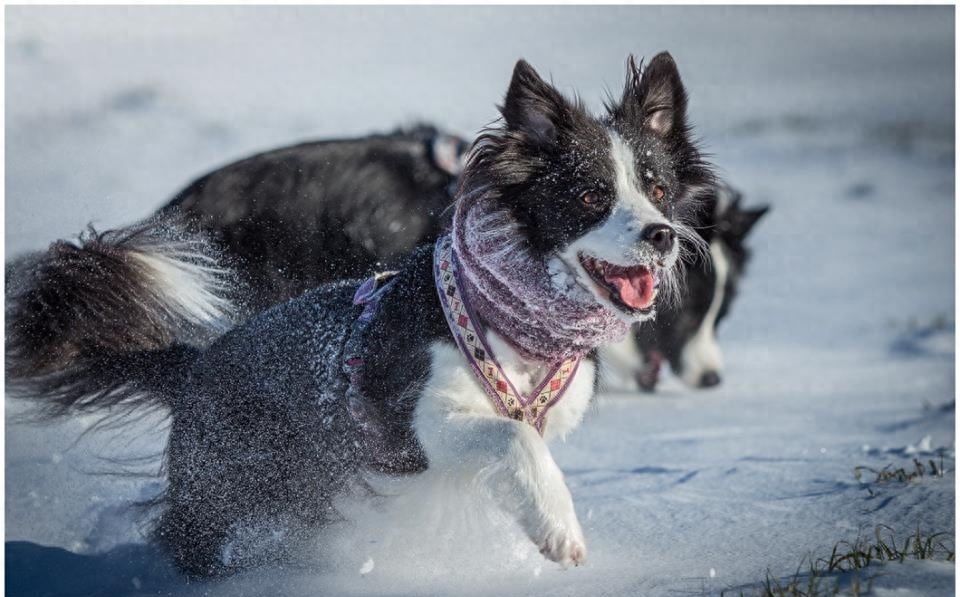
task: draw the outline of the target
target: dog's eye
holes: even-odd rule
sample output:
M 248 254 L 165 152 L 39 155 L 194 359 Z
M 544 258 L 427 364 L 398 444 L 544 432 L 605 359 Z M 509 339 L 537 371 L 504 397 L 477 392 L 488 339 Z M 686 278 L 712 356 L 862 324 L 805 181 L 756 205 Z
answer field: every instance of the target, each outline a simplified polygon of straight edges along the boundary
M 659 202 L 663 200 L 665 196 L 665 191 L 663 187 L 659 185 L 655 185 L 652 191 L 653 197 L 655 201 Z
M 598 193 L 594 191 L 586 191 L 581 194 L 579 198 L 581 202 L 585 205 L 592 207 L 596 207 L 600 205 L 601 199 Z

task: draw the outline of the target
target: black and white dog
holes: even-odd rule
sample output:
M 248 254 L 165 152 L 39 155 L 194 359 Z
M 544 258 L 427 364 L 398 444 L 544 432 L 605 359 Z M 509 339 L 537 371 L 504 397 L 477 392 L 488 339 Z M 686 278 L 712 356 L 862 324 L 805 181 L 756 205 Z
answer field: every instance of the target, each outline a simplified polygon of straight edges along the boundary
M 700 235 L 710 251 L 704 255 L 691 251 L 692 258 L 685 266 L 685 278 L 679 301 L 663 305 L 654 324 L 636 326 L 633 339 L 642 359 L 642 366 L 636 371 L 635 378 L 639 386 L 646 391 L 654 391 L 658 380 L 661 364 L 666 360 L 675 374 L 690 387 L 708 388 L 720 384 L 724 361 L 716 336 L 718 325 L 729 312 L 738 290 L 750 253 L 744 241 L 756 223 L 770 208 L 766 205 L 749 209 L 741 207 L 742 194 L 726 184 L 720 184 L 705 196 L 702 209 L 691 225 Z
M 686 94 L 672 57 L 659 53 L 641 73 L 631 58 L 624 95 L 599 119 L 567 99 L 523 61 L 517 63 L 502 109 L 503 123 L 482 135 L 464 169 L 451 230 L 437 245 L 412 250 L 393 277 L 383 277 L 376 289 L 358 280 L 330 283 L 255 316 L 208 343 L 200 339 L 218 335 L 230 312 L 222 293 L 228 281 L 201 240 L 165 224 L 93 236 L 80 246 L 60 245 L 60 266 L 39 273 L 33 287 L 16 297 L 8 312 L 7 369 L 10 388 L 45 405 L 51 414 L 153 405 L 168 408 L 172 422 L 165 464 L 170 481 L 154 535 L 188 575 L 221 575 L 251 565 L 282 561 L 335 515 L 333 498 L 361 485 L 364 472 L 413 473 L 429 468 L 453 471 L 483 485 L 549 559 L 568 565 L 583 562 L 587 549 L 570 494 L 546 444 L 578 426 L 595 391 L 596 366 L 590 355 L 600 339 L 626 336 L 632 323 L 653 318 L 658 293 L 671 288 L 680 254 L 679 237 L 697 241 L 681 218 L 696 210 L 698 193 L 714 182 L 690 137 L 686 119 Z M 30 330 L 52 294 L 89 335 L 51 368 L 47 352 L 60 350 L 56 332 L 37 337 Z M 510 381 L 517 396 L 536 396 L 516 418 L 503 416 L 492 396 Z M 492 385 L 475 363 L 491 356 L 464 349 L 474 334 L 495 354 L 500 375 Z M 567 369 L 528 355 L 539 349 L 558 356 Z M 517 268 L 530 278 L 511 284 L 493 274 L 509 275 Z M 538 325 L 560 310 L 571 315 L 552 327 Z M 74 275 L 75 285 L 56 290 L 65 271 Z M 453 318 L 450 309 L 465 308 L 469 299 L 477 309 Z M 454 262 L 464 276 L 450 276 Z

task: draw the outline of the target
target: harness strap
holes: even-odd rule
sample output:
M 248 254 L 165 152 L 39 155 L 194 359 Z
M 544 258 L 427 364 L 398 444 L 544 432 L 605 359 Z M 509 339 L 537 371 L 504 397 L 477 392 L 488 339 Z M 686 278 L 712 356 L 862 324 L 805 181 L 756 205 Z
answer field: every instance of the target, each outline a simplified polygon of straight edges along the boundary
M 394 284 L 396 272 L 384 272 L 367 279 L 358 287 L 353 298 L 353 305 L 364 307 L 354 323 L 344 346 L 341 370 L 348 376 L 347 401 L 348 411 L 352 417 L 367 434 L 378 435 L 381 431 L 375 415 L 363 395 L 361 389 L 363 362 L 362 357 L 366 331 L 377 312 L 381 299 Z
M 459 348 L 467 360 L 485 392 L 500 415 L 530 424 L 543 436 L 547 412 L 563 397 L 579 366 L 580 357 L 573 357 L 553 365 L 540 383 L 526 396 L 518 391 L 506 375 L 486 340 L 476 317 L 466 298 L 461 291 L 457 260 L 453 250 L 450 235 L 444 235 L 436 242 L 434 260 L 434 275 L 437 289 L 447 322 Z

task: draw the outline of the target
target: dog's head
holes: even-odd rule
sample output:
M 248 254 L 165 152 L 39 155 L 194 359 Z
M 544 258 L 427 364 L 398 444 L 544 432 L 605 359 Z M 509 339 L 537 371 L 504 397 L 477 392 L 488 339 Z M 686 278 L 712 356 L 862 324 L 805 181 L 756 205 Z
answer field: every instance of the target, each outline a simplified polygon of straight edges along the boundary
M 667 359 L 675 373 L 688 385 L 694 387 L 711 387 L 720 383 L 723 370 L 723 357 L 716 338 L 716 330 L 729 311 L 736 296 L 740 279 L 750 255 L 744 240 L 758 221 L 769 209 L 769 205 L 746 210 L 741 207 L 741 194 L 728 186 L 719 184 L 704 201 L 700 216 L 693 224 L 709 248 L 709 253 L 697 255 L 686 265 L 685 280 L 681 300 L 676 304 L 663 308 L 654 324 L 640 327 L 636 335 L 646 362 L 657 364 L 661 358 Z M 641 386 L 655 383 L 656 375 L 641 376 Z
M 461 196 L 477 193 L 495 200 L 512 218 L 530 251 L 549 262 L 552 272 L 559 268 L 597 300 L 628 322 L 652 318 L 658 292 L 673 285 L 681 248 L 678 238 L 685 235 L 698 243 L 696 234 L 680 222 L 699 192 L 712 181 L 711 171 L 692 141 L 686 115 L 687 96 L 673 58 L 665 52 L 654 57 L 642 72 L 630 57 L 625 88 L 621 98 L 608 102 L 606 114 L 599 118 L 589 115 L 580 102 L 568 100 L 525 61 L 518 61 L 501 112 L 504 119 L 499 127 L 485 132 L 476 142 L 464 173 Z

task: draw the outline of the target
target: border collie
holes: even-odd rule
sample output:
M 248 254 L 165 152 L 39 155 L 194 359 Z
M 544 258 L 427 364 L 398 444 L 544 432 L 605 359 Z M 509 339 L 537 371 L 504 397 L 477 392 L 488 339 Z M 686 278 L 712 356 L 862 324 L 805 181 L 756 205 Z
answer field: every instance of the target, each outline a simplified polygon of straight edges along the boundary
M 729 312 L 750 256 L 744 240 L 756 224 L 770 209 L 768 205 L 747 209 L 741 208 L 741 193 L 727 185 L 720 185 L 705 199 L 703 217 L 693 225 L 709 248 L 708 255 L 696 255 L 693 261 L 687 264 L 682 297 L 678 304 L 666 304 L 658 311 L 656 324 L 634 327 L 634 340 L 644 363 L 636 373 L 637 384 L 644 390 L 653 391 L 657 384 L 661 364 L 666 360 L 679 378 L 692 387 L 709 388 L 720 383 L 723 370 L 723 356 L 717 343 L 716 329 Z
M 720 384 L 724 361 L 716 336 L 717 327 L 729 312 L 750 255 L 744 241 L 754 226 L 769 209 L 767 205 L 746 209 L 741 208 L 742 193 L 723 183 L 706 196 L 701 214 L 693 225 L 709 248 L 709 254 L 694 255 L 693 261 L 686 264 L 682 296 L 677 304 L 666 304 L 659 311 L 655 325 L 635 326 L 633 339 L 642 359 L 642 367 L 634 374 L 638 385 L 646 391 L 654 391 L 658 380 L 661 365 L 665 359 L 682 382 L 692 387 L 708 388 Z
M 8 381 L 16 395 L 33 398 L 52 416 L 114 407 L 163 406 L 172 420 L 166 458 L 168 485 L 154 535 L 186 574 L 198 577 L 225 574 L 254 565 L 287 561 L 294 550 L 336 516 L 334 498 L 362 485 L 365 472 L 414 473 L 430 468 L 465 475 L 482 485 L 548 559 L 567 565 L 583 563 L 588 551 L 569 491 L 546 444 L 578 426 L 595 391 L 595 348 L 628 336 L 632 324 L 654 318 L 658 295 L 674 290 L 681 237 L 696 243 L 698 235 L 681 223 L 714 178 L 690 137 L 686 113 L 687 97 L 673 58 L 661 52 L 641 71 L 630 58 L 624 92 L 598 119 L 543 80 L 526 61 L 518 61 L 501 109 L 503 120 L 482 134 L 469 156 L 458 191 L 451 225 L 436 243 L 412 250 L 396 272 L 362 280 L 331 282 L 255 316 L 208 343 L 202 338 L 218 335 L 231 313 L 222 293 L 229 282 L 202 242 L 168 224 L 91 236 L 81 245 L 57 245 L 59 254 L 11 304 L 7 345 Z M 53 295 L 75 324 L 91 332 L 51 368 L 46 354 L 63 351 L 58 334 L 33 335 L 31 325 Z M 78 283 L 57 288 L 57 282 L 70 273 Z

